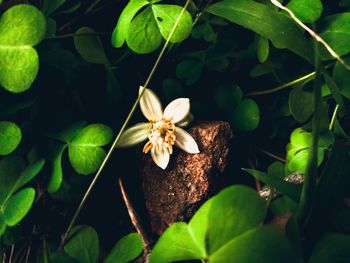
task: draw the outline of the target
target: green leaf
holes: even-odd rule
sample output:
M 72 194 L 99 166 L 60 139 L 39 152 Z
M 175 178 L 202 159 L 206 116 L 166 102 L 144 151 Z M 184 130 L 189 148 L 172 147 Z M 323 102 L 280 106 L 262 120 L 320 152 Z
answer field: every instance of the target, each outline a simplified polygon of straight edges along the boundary
M 179 223 L 172 224 L 163 234 L 158 241 L 151 254 L 150 259 L 150 263 L 163 263 L 183 260 L 198 259 L 206 258 L 205 246 L 203 248 L 202 244 L 198 244 L 195 238 L 190 226 L 183 222 L 177 222 Z M 175 249 L 169 249 L 169 243 L 173 248 Z
M 312 92 L 309 92 L 305 91 L 301 88 L 295 88 L 290 92 L 289 97 L 289 106 L 291 114 L 292 114 L 296 121 L 303 123 L 307 121 L 311 116 L 313 112 L 314 98 Z
M 124 9 L 119 18 L 116 26 L 113 31 L 111 40 L 112 44 L 113 47 L 117 47 L 118 48 L 122 46 L 126 38 L 129 28 L 131 22 L 134 17 L 141 8 L 149 4 L 150 3 L 146 0 L 130 0 L 126 7 Z
M 20 179 L 16 188 L 16 190 L 20 188 L 30 181 L 36 176 L 39 174 L 39 173 L 43 168 L 45 164 L 45 159 L 40 159 L 36 161 L 28 166 L 21 172 Z
M 13 226 L 23 219 L 23 218 L 29 211 L 34 201 L 35 195 L 35 190 L 32 188 L 26 188 L 17 193 L 17 194 L 13 195 L 6 204 L 3 212 L 5 221 L 8 226 Z
M 136 233 L 132 233 L 125 236 L 117 242 L 117 244 L 113 247 L 112 251 L 108 254 L 104 262 L 105 263 L 126 263 L 131 261 L 138 257 L 142 252 L 143 250 L 143 245 L 141 237 Z
M 60 187 L 63 179 L 62 162 L 62 156 L 64 151 L 66 147 L 66 145 L 57 143 L 51 143 L 51 148 L 48 154 L 49 165 L 50 169 L 50 176 L 47 184 L 47 188 L 48 192 L 53 193 L 57 191 Z
M 350 52 L 350 45 L 348 44 L 350 40 L 350 12 L 345 12 L 347 13 L 342 13 L 329 16 L 322 20 L 319 27 L 321 31 L 320 36 L 336 51 L 338 55 L 342 56 Z M 333 57 L 327 52 L 323 46 L 321 50 L 322 52 L 322 57 L 325 59 L 333 59 Z
M 128 29 L 126 37 L 126 41 L 129 48 L 135 52 L 140 54 L 144 54 L 149 53 L 157 49 L 160 45 L 162 41 L 162 36 L 160 35 L 158 27 L 151 8 L 149 7 L 143 11 L 133 19 Z
M 69 234 L 67 243 L 64 247 L 64 251 L 75 260 L 80 263 L 97 263 L 99 255 L 99 240 L 98 236 L 96 232 L 92 227 L 84 225 L 80 225 L 73 228 Z
M 292 132 L 290 138 L 292 148 L 293 147 L 297 149 L 301 149 L 310 147 L 312 143 L 312 134 L 309 132 L 305 131 L 300 128 L 297 128 Z
M 266 208 L 261 198 L 253 190 L 246 187 L 237 185 L 225 189 L 202 205 L 188 224 L 181 222 L 171 225 L 163 234 L 158 241 L 153 250 L 150 257 L 150 263 L 172 262 L 181 260 L 196 259 L 206 259 L 210 253 L 223 246 L 233 238 L 248 230 L 257 226 L 263 221 L 266 213 Z
M 0 160 L 0 183 L 1 181 L 0 188 L 0 208 L 2 208 L 6 202 L 15 191 L 16 191 L 18 183 L 20 180 L 20 176 L 25 166 L 25 163 L 23 159 L 19 157 L 15 156 L 9 156 Z
M 42 9 L 44 13 L 48 16 L 49 16 L 53 13 L 61 6 L 67 1 L 65 0 L 44 0 L 43 3 L 43 9 Z
M 308 158 L 310 153 L 310 149 L 309 148 L 307 149 L 299 150 L 292 156 L 287 165 L 290 172 L 297 172 L 303 174 L 307 173 L 306 172 Z M 325 152 L 323 149 L 318 148 L 318 161 L 317 159 L 318 166 L 322 163 L 324 158 Z
M 241 102 L 237 107 L 233 113 L 232 120 L 233 126 L 242 131 L 251 131 L 257 128 L 259 124 L 260 120 L 260 111 L 258 106 L 254 100 L 250 99 L 245 99 L 241 101 Z
M 209 6 L 206 11 L 210 13 L 224 18 L 232 22 L 242 26 L 257 33 L 262 36 L 263 36 L 272 41 L 275 46 L 279 48 L 288 48 L 288 49 L 312 63 L 312 55 L 310 51 L 312 49 L 311 42 L 304 37 L 302 30 L 288 17 L 270 8 L 269 6 L 249 0 L 224 0 Z
M 208 263 L 234 262 L 245 263 L 258 263 L 263 262 L 276 263 L 285 262 L 291 263 L 302 262 L 295 253 L 286 237 L 276 229 L 271 226 L 266 226 L 264 227 L 259 227 L 249 231 L 237 237 L 229 242 L 209 257 Z
M 57 24 L 55 20 L 49 17 L 47 17 L 46 22 L 47 27 L 45 36 L 48 37 L 54 37 L 56 34 L 57 28 Z
M 211 254 L 219 249 L 232 239 L 249 230 L 261 224 L 265 217 L 266 213 L 266 208 L 263 201 L 254 190 L 244 186 L 238 186 L 236 185 L 223 190 L 218 195 L 213 198 L 208 215 L 208 252 Z
M 341 63 L 337 62 L 333 70 L 333 78 L 342 95 L 349 99 L 350 99 L 350 81 L 349 70 L 344 67 Z M 350 59 L 346 59 L 346 63 L 350 63 Z M 349 30 L 350 28 L 350 22 L 349 24 Z M 350 39 L 350 33 L 349 35 L 349 41 Z
M 282 180 L 285 176 L 285 166 L 282 162 L 276 161 L 274 162 L 268 166 L 267 172 L 268 176 L 271 176 L 277 178 L 282 178 Z
M 228 85 L 222 85 L 215 89 L 215 93 L 214 98 L 216 103 L 220 108 L 221 109 L 230 112 L 236 109 L 240 102 L 241 102 L 243 95 L 242 91 L 239 86 L 230 84 Z
M 269 41 L 266 37 L 260 36 L 258 36 L 257 45 L 257 56 L 260 63 L 264 63 L 268 59 L 269 53 Z
M 92 173 L 96 171 L 102 162 L 105 156 L 105 151 L 100 147 L 108 144 L 112 140 L 113 134 L 112 130 L 108 126 L 101 124 L 91 124 L 82 129 L 73 139 L 70 143 L 68 148 L 69 154 L 69 158 L 72 165 L 76 172 L 80 174 L 87 175 Z
M 0 19 L 0 61 L 5 62 L 0 65 L 0 83 L 5 89 L 14 93 L 19 93 L 28 89 L 36 77 L 39 67 L 39 62 L 37 52 L 31 47 L 36 45 L 42 40 L 45 35 L 46 29 L 46 20 L 42 13 L 38 9 L 33 6 L 24 4 L 20 4 L 12 7 L 3 13 Z
M 320 18 L 321 15 L 323 10 L 323 6 L 321 0 L 292 0 L 288 3 L 287 7 L 292 10 L 295 15 L 296 15 L 298 19 L 305 23 L 312 23 L 316 21 Z
M 167 39 L 174 26 L 176 21 L 181 13 L 183 8 L 179 6 L 173 5 L 152 5 L 152 10 L 160 32 L 164 39 Z M 173 43 L 181 42 L 189 36 L 192 30 L 192 25 L 193 23 L 191 15 L 186 11 L 185 11 L 182 16 L 170 40 Z
M 185 80 L 185 81 L 187 85 L 191 85 L 198 81 L 202 73 L 203 68 L 203 64 L 202 62 L 189 59 L 188 59 L 181 61 L 177 66 L 176 71 L 176 75 L 181 79 Z
M 0 155 L 7 155 L 14 151 L 17 147 L 21 141 L 22 135 L 20 128 L 14 123 L 5 121 L 0 121 Z
M 92 29 L 88 27 L 82 27 L 76 31 L 74 39 L 74 44 L 76 49 L 81 56 L 87 61 L 91 63 L 102 64 L 109 64 L 109 61 L 106 55 L 101 41 L 99 37 L 96 32 Z
M 324 236 L 316 245 L 314 249 L 311 257 L 308 263 L 326 263 L 330 262 L 335 263 L 345 263 L 350 261 L 350 254 L 349 250 L 350 244 L 350 236 L 340 234 L 332 233 Z
M 288 196 L 296 202 L 299 202 L 299 200 L 301 192 L 301 187 L 302 186 L 289 183 L 285 181 L 279 177 L 272 176 L 271 174 L 267 175 L 266 173 L 261 172 L 257 170 L 249 169 L 242 169 L 247 172 L 256 178 L 260 180 L 271 187 L 278 189 L 279 191 Z
M 85 125 L 86 126 L 87 123 L 84 121 L 77 121 L 65 127 L 61 130 L 52 132 L 45 132 L 45 135 L 49 137 L 50 138 L 66 143 L 69 143 L 79 131 L 81 131 Z

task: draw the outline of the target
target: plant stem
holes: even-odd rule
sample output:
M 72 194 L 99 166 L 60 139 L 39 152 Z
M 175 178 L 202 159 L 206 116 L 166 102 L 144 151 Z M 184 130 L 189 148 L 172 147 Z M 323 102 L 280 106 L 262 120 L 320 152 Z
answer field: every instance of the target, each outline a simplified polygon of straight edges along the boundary
M 139 217 L 134 208 L 126 191 L 123 184 L 122 179 L 119 179 L 118 181 L 122 196 L 125 204 L 128 211 L 129 216 L 131 220 L 131 221 L 139 235 L 140 235 L 143 242 L 145 253 L 149 253 L 150 251 L 150 242 L 146 232 L 144 230 L 140 222 L 140 221 Z
M 306 170 L 305 177 L 299 204 L 297 212 L 297 217 L 300 227 L 305 227 L 312 210 L 316 188 L 316 182 L 318 174 L 318 145 L 320 129 L 320 118 L 322 113 L 321 108 L 322 99 L 321 92 L 321 73 L 322 71 L 319 53 L 319 45 L 317 41 L 314 41 L 315 51 L 315 67 L 314 96 L 314 114 L 312 122 L 312 142 L 309 153 L 308 157 Z
M 254 96 L 265 95 L 273 93 L 284 89 L 292 86 L 299 83 L 304 81 L 313 79 L 317 73 L 314 71 L 296 79 L 271 89 L 261 90 L 263 91 L 257 91 L 245 94 L 245 96 L 249 97 Z M 335 64 L 333 63 L 331 63 L 325 66 L 326 69 L 329 68 Z
M 339 104 L 337 104 L 334 110 L 329 126 L 329 130 L 331 131 L 333 129 L 334 123 L 336 119 L 337 113 L 339 108 Z
M 111 156 L 122 134 L 126 128 L 132 117 L 134 113 L 145 90 L 149 84 L 162 58 L 179 23 L 181 18 L 188 6 L 191 0 L 187 0 L 179 15 L 172 29 L 155 62 L 143 86 L 143 88 L 139 94 L 124 122 L 107 154 L 94 177 L 88 188 L 85 193 L 81 201 L 72 218 L 66 231 L 63 235 L 59 248 L 62 249 L 63 246 L 70 231 L 74 225 L 80 212 L 84 205 L 98 179 Z

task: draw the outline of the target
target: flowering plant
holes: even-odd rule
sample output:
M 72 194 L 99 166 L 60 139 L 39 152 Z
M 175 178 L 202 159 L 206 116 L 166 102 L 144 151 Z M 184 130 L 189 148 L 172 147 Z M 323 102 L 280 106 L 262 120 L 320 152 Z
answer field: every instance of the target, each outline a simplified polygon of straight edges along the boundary
M 190 111 L 190 100 L 187 98 L 178 98 L 173 101 L 163 110 L 160 100 L 152 90 L 140 86 L 139 93 L 140 95 L 143 89 L 145 89 L 140 100 L 140 105 L 142 113 L 148 121 L 147 123 L 138 123 L 126 130 L 122 135 L 116 147 L 126 147 L 138 144 L 148 139 L 147 143 L 144 145 L 143 152 L 146 153 L 150 152 L 153 160 L 157 165 L 163 169 L 167 167 L 171 155 L 173 151 L 173 146 L 175 145 L 185 151 L 192 154 L 199 153 L 199 150 L 197 144 L 191 135 L 180 127 L 185 127 L 194 119 Z

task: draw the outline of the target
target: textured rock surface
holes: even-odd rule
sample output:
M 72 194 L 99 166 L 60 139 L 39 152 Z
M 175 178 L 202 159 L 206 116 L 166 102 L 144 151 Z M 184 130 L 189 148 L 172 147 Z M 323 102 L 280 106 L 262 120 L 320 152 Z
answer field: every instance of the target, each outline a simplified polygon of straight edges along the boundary
M 144 155 L 142 159 L 141 171 L 143 178 L 143 186 L 146 202 L 147 209 L 150 217 L 151 225 L 153 232 L 159 235 L 173 222 L 187 220 L 193 215 L 198 206 L 204 202 L 216 187 L 216 179 L 223 171 L 227 163 L 230 145 L 230 142 L 233 136 L 231 127 L 228 123 L 219 121 L 200 123 L 189 130 L 190 134 L 194 137 L 200 149 L 201 153 L 197 154 L 189 154 L 180 150 L 176 150 L 171 157 L 170 163 L 165 171 L 154 164 L 149 155 Z

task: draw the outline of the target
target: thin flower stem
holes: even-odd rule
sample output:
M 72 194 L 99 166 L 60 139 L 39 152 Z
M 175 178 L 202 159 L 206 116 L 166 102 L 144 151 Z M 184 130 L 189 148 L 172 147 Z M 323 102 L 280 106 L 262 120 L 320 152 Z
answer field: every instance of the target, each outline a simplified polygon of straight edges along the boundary
M 275 5 L 277 7 L 287 12 L 296 23 L 311 35 L 316 41 L 320 43 L 325 47 L 332 57 L 341 63 L 346 69 L 350 70 L 350 65 L 346 63 L 326 41 L 322 38 L 313 30 L 306 25 L 288 8 L 284 6 L 277 0 L 271 0 L 271 3 Z
M 284 163 L 286 163 L 286 160 L 280 157 L 265 150 L 261 148 L 258 148 L 261 152 L 275 159 Z
M 118 180 L 120 190 L 129 215 L 130 219 L 136 230 L 141 237 L 143 244 L 145 253 L 148 253 L 150 250 L 150 242 L 146 232 L 144 230 L 140 221 L 139 217 L 132 204 L 123 184 L 122 179 Z
M 14 252 L 14 243 L 11 247 L 10 255 L 9 258 L 8 262 L 11 263 L 12 263 L 12 260 Z
M 314 78 L 316 74 L 315 70 L 314 72 L 311 72 L 303 76 L 289 82 L 283 84 L 274 88 L 260 91 L 256 91 L 249 93 L 248 93 L 244 95 L 250 97 L 254 96 L 257 96 L 270 94 L 284 89 L 305 81 L 310 80 Z M 335 63 L 331 63 L 325 66 L 326 70 L 327 69 L 333 66 L 334 64 Z
M 80 203 L 73 216 L 65 233 L 63 234 L 60 246 L 62 248 L 67 238 L 68 234 L 74 225 L 80 212 L 84 205 L 93 188 L 101 174 L 112 154 L 122 134 L 126 128 L 132 117 L 135 111 L 144 92 L 152 78 L 162 58 L 178 25 L 180 20 L 188 6 L 191 0 L 187 0 L 179 15 L 172 29 L 155 62 L 143 86 L 143 88 L 139 94 L 124 122 L 107 154 L 93 179 L 85 193 Z
M 329 126 L 329 130 L 331 131 L 333 129 L 334 123 L 336 119 L 337 113 L 339 108 L 339 104 L 337 104 L 334 110 Z
M 285 83 L 277 87 L 270 89 L 248 93 L 245 95 L 250 97 L 253 96 L 265 95 L 273 93 L 284 89 L 299 83 L 312 78 L 315 76 L 316 72 L 312 72 L 310 73 L 292 81 Z

